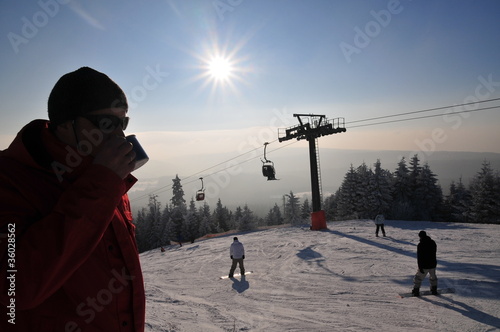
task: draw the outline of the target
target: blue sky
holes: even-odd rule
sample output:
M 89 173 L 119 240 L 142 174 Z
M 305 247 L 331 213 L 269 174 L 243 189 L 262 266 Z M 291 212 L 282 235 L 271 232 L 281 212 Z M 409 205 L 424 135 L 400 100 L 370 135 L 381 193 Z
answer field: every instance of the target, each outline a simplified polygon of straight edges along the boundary
M 0 149 L 4 149 L 23 125 L 36 118 L 46 118 L 46 104 L 49 93 L 59 77 L 82 66 L 89 66 L 107 74 L 123 88 L 130 102 L 130 132 L 136 133 L 149 153 L 164 167 L 180 168 L 172 159 L 182 155 L 219 155 L 230 157 L 275 139 L 276 128 L 294 125 L 293 113 L 325 114 L 328 118 L 344 117 L 349 126 L 350 121 L 500 97 L 500 19 L 500 2 L 493 0 L 469 1 L 429 1 L 245 0 L 83 1 L 53 0 L 27 1 L 5 0 L 0 3 L 0 66 L 2 75 L 0 93 Z M 341 149 L 418 151 L 427 149 L 458 151 L 500 152 L 499 109 L 481 112 L 447 115 L 443 109 L 436 118 L 348 129 L 347 133 L 322 139 L 322 146 Z M 233 71 L 228 83 L 217 83 L 207 77 L 207 63 L 214 54 L 231 60 Z M 210 165 L 211 160 L 198 165 L 198 170 Z

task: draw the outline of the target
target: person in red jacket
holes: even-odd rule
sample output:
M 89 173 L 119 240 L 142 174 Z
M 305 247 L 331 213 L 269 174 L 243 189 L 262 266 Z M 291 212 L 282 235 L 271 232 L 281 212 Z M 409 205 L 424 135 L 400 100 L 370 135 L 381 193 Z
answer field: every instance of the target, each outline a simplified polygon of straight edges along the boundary
M 135 155 L 132 145 L 125 140 L 124 131 L 127 125 L 128 104 L 122 89 L 106 75 L 88 67 L 83 67 L 61 77 L 55 85 L 48 99 L 49 120 L 35 120 L 24 127 L 6 150 L 0 152 L 0 300 L 1 306 L 0 331 L 46 331 L 65 332 L 88 331 L 144 331 L 145 317 L 145 296 L 143 280 L 127 192 L 137 180 L 130 174 L 135 168 Z

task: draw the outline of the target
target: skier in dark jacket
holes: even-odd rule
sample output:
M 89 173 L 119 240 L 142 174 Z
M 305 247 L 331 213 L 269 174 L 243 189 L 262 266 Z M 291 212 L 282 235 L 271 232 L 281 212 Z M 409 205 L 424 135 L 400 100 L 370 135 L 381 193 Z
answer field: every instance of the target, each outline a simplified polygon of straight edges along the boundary
M 412 292 L 414 296 L 420 296 L 419 290 L 422 282 L 429 273 L 430 276 L 430 281 L 431 291 L 433 295 L 437 295 L 437 281 L 436 272 L 437 260 L 436 258 L 437 246 L 434 240 L 433 240 L 427 235 L 425 231 L 420 231 L 419 234 L 420 241 L 417 247 L 417 256 L 418 270 L 414 278 L 414 287 Z

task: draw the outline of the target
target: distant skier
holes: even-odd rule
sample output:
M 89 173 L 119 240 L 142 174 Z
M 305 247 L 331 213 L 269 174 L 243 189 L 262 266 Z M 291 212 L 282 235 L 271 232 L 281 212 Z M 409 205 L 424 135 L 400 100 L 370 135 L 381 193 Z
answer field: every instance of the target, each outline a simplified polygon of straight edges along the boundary
M 243 243 L 239 242 L 237 237 L 233 237 L 233 242 L 230 247 L 230 256 L 232 260 L 232 266 L 231 266 L 229 274 L 229 278 L 233 278 L 234 272 L 237 266 L 237 264 L 239 264 L 240 272 L 243 277 L 245 273 L 245 271 L 243 261 L 245 257 L 245 253 Z
M 385 218 L 383 214 L 379 214 L 375 217 L 374 221 L 376 225 L 376 235 L 378 238 L 379 230 L 381 230 L 384 237 L 386 236 L 385 227 L 384 229 Z
M 429 281 L 430 279 L 431 292 L 433 295 L 437 295 L 437 284 L 438 280 L 436 276 L 436 272 L 437 260 L 436 258 L 437 246 L 434 240 L 433 240 L 427 235 L 425 231 L 420 231 L 419 234 L 420 241 L 417 247 L 417 256 L 418 270 L 414 278 L 414 287 L 412 291 L 414 296 L 420 296 L 420 287 L 422 282 L 425 278 L 428 273 L 430 274 Z

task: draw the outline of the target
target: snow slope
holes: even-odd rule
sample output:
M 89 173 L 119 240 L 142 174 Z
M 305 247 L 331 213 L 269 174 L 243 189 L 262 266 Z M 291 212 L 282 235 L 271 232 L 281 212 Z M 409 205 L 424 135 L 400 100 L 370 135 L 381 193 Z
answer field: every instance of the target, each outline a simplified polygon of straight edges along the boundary
M 246 249 L 245 267 L 255 273 L 242 278 L 219 280 L 220 276 L 227 275 L 230 266 L 229 249 L 233 234 L 178 246 L 170 246 L 165 253 L 155 250 L 141 254 L 147 297 L 146 331 L 386 331 L 500 331 L 500 225 L 486 225 L 396 221 L 386 221 L 387 238 L 375 237 L 373 221 L 357 221 L 329 222 L 327 231 L 311 231 L 307 228 L 289 227 L 237 234 Z M 425 230 L 438 244 L 438 268 L 439 288 L 454 287 L 458 291 L 454 294 L 400 299 L 396 293 L 411 291 L 413 276 L 416 270 L 416 248 L 419 230 Z M 421 288 L 428 289 L 428 277 Z

